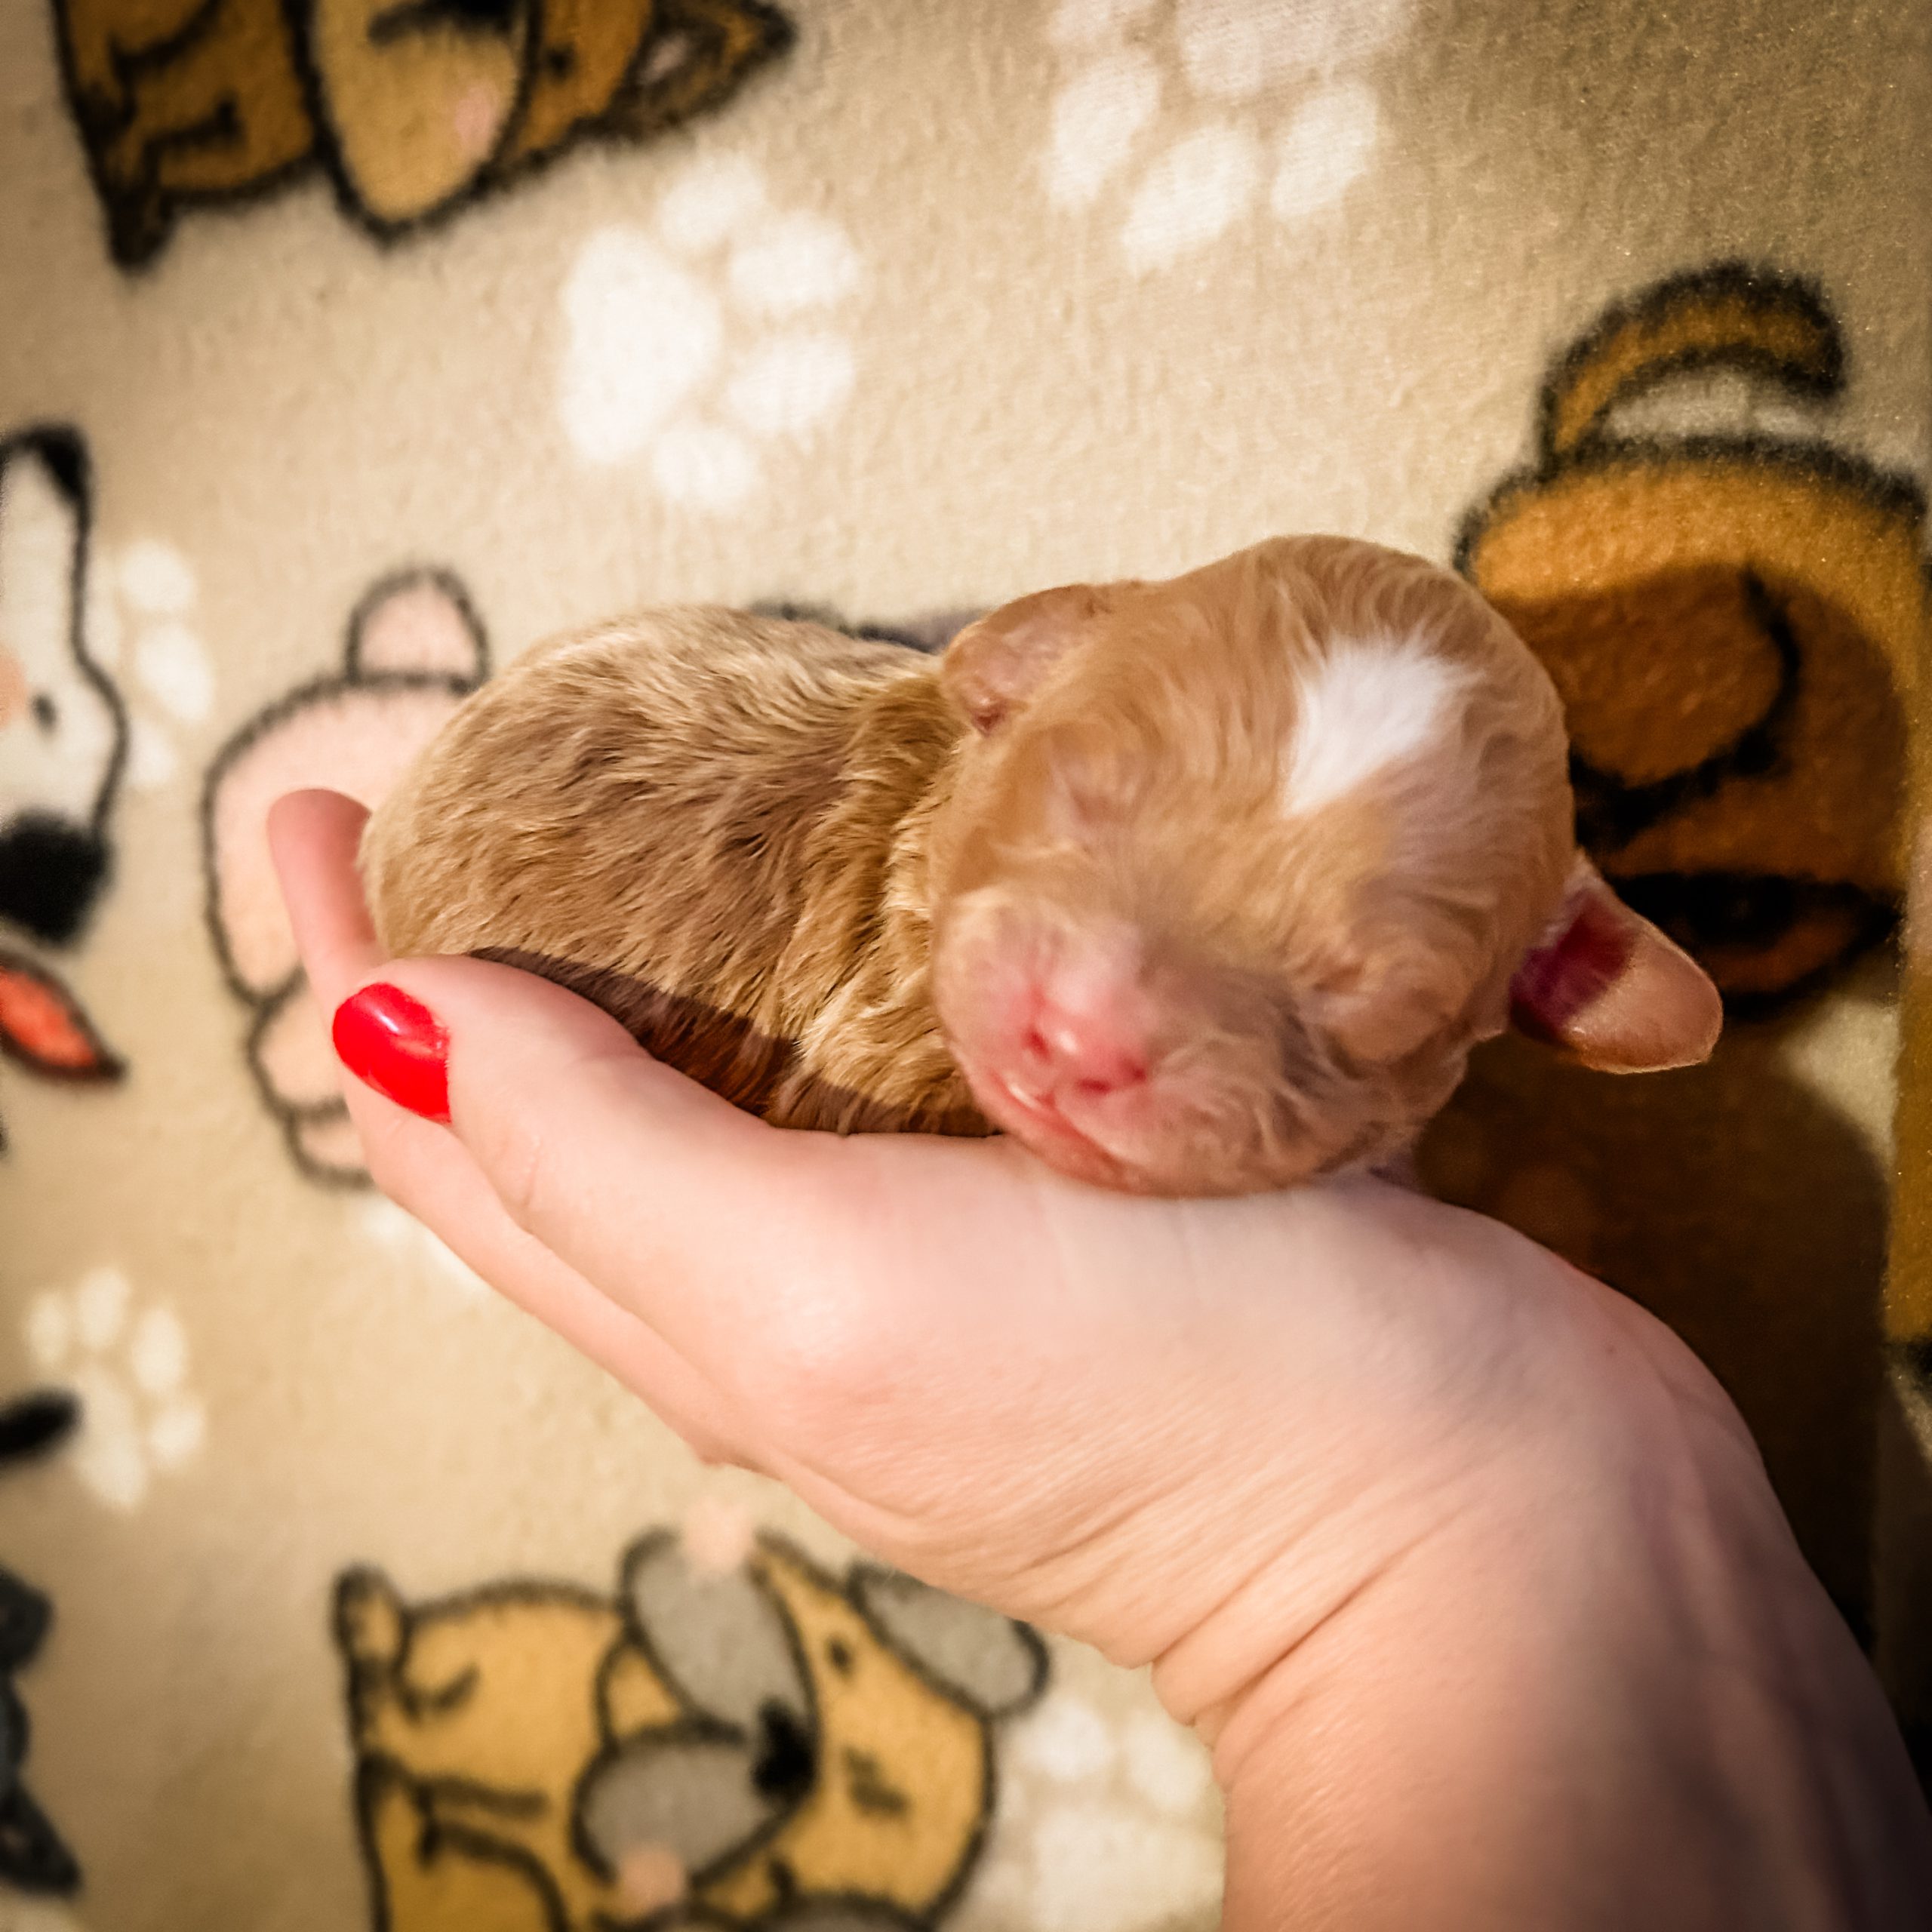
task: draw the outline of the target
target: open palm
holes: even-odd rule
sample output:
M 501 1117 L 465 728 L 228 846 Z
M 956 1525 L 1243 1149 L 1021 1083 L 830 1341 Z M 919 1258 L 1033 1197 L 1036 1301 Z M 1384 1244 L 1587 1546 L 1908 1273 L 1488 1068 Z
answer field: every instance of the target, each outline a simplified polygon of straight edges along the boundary
M 774 1475 L 864 1547 L 931 1582 L 1154 1670 L 1167 1707 L 1214 1741 L 1231 1813 L 1230 1924 L 1296 1885 L 1308 1912 L 1311 1869 L 1349 1925 L 1389 1924 L 1410 1894 L 1443 1902 L 1444 1875 L 1466 1866 L 1475 1906 L 1427 1924 L 1503 1923 L 1522 1904 L 1565 1924 L 1623 1924 L 1681 1859 L 1708 1866 L 1694 1807 L 1649 1820 L 1651 1865 L 1622 1871 L 1616 1916 L 1594 1916 L 1604 1857 L 1625 1857 L 1617 1799 L 1713 1746 L 1684 1727 L 1681 1692 L 1645 1713 L 1615 1673 L 1716 1620 L 1723 1641 L 1779 1660 L 1781 1724 L 1794 1736 L 1830 1730 L 1891 1789 L 1888 1804 L 1865 1804 L 1856 1835 L 1910 1847 L 1927 1872 L 1925 1824 L 1876 1689 L 1793 1546 L 1737 1412 L 1686 1349 L 1636 1306 L 1498 1225 L 1366 1180 L 1231 1201 L 1147 1201 L 1058 1179 L 1010 1143 L 786 1134 L 756 1121 L 651 1059 L 597 1008 L 539 979 L 472 960 L 384 961 L 364 909 L 353 863 L 362 809 L 334 794 L 303 793 L 278 806 L 270 832 L 305 965 L 326 1007 L 380 977 L 422 1001 L 447 1029 L 450 1126 L 417 1118 L 352 1081 L 346 1095 L 374 1179 L 485 1277 L 632 1387 L 700 1451 Z M 1500 1793 L 1561 1788 L 1581 1891 L 1554 1870 L 1540 1803 L 1497 1810 Z M 1394 1808 L 1405 1854 L 1374 1851 L 1374 1912 L 1346 1873 Z M 1242 1827 L 1260 1792 L 1295 1827 Z

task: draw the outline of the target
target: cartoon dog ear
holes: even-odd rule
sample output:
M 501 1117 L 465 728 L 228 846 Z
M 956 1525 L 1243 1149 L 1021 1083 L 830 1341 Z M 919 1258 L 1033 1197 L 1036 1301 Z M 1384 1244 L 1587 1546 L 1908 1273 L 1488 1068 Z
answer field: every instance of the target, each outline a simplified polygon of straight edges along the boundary
M 363 597 L 350 618 L 346 668 L 352 681 L 390 673 L 441 675 L 471 687 L 481 682 L 488 671 L 488 649 L 483 628 L 462 584 L 453 574 L 440 570 L 415 568 L 377 582 Z
M 759 1780 L 753 1745 L 724 1727 L 700 1720 L 665 1727 L 627 1741 L 589 1765 L 575 1798 L 574 1834 L 579 1847 L 607 1878 L 620 1875 L 631 1856 L 645 1847 L 672 1854 L 687 1874 L 700 1881 L 724 1859 L 764 1835 L 795 1800 L 795 1794 L 767 1790 Z
M 854 1569 L 848 1586 L 851 1599 L 887 1641 L 920 1673 L 987 1719 L 1010 1716 L 1032 1703 L 1044 1687 L 1048 1664 L 1044 1645 L 1032 1630 L 990 1610 L 947 1595 L 897 1571 L 862 1567 Z
M 85 541 L 91 494 L 91 473 L 86 447 L 77 433 L 62 425 L 32 429 L 0 443 L 0 585 L 4 587 L 7 622 L 4 627 L 14 648 L 52 659 L 64 657 L 78 631 L 80 614 L 75 605 L 79 553 Z
M 998 608 L 960 631 L 943 651 L 940 672 L 941 684 L 978 732 L 986 734 L 1023 706 L 1056 664 L 1087 635 L 1109 605 L 1109 592 L 1099 586 L 1076 584 L 1033 593 Z
M 625 1561 L 622 1592 L 635 1638 L 650 1660 L 690 1708 L 733 1726 L 745 1737 L 756 1737 L 768 1706 L 783 1710 L 801 1727 L 808 1721 L 811 1705 L 795 1647 L 776 1604 L 744 1567 L 714 1574 L 694 1567 L 679 1540 L 665 1532 L 647 1537 L 633 1548 Z
M 1709 1057 L 1722 1028 L 1722 1000 L 1712 982 L 1684 952 L 1620 899 L 1589 861 L 1578 856 L 1561 913 L 1518 971 L 1512 985 L 1512 1021 L 1520 1031 L 1556 1047 L 1586 1066 L 1619 1073 L 1657 1071 L 1699 1064 Z
M 537 30 L 535 0 L 514 0 L 493 8 L 424 6 L 380 8 L 365 0 L 314 9 L 307 39 L 318 106 L 331 137 L 328 155 L 344 198 L 380 232 L 398 229 L 451 205 L 483 174 L 509 136 L 520 101 Z
M 399 1666 L 408 1641 L 408 1617 L 401 1597 L 386 1576 L 372 1567 L 359 1566 L 344 1572 L 336 1582 L 332 1621 L 337 1647 L 346 1661 L 358 1673 L 383 1676 Z

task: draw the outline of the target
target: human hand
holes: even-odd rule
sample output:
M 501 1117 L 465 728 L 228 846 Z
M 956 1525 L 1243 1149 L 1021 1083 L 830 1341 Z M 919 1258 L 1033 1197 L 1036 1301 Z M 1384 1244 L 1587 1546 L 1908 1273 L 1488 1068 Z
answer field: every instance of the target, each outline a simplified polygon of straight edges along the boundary
M 1011 1143 L 785 1134 L 750 1118 L 650 1058 L 598 1010 L 541 980 L 472 960 L 383 961 L 353 869 L 361 808 L 331 794 L 303 793 L 276 807 L 270 833 L 305 966 L 325 1009 L 376 979 L 403 989 L 440 1025 L 448 1124 L 418 1118 L 353 1081 L 346 1097 L 375 1180 L 494 1284 L 635 1389 L 700 1452 L 774 1475 L 861 1546 L 927 1580 L 1152 1671 L 1166 1708 L 1208 1740 L 1229 1806 L 1228 1925 L 1901 1925 L 1932 1889 L 1932 1834 L 1877 1687 L 1790 1539 L 1737 1414 L 1686 1349 L 1636 1306 L 1497 1224 L 1364 1180 L 1232 1201 L 1161 1201 L 1100 1192 L 1054 1177 Z

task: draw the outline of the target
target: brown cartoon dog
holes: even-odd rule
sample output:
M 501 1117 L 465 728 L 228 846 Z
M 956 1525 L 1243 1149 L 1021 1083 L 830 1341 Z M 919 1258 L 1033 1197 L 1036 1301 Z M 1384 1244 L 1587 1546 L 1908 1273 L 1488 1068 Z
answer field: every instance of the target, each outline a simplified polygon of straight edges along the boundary
M 1556 364 L 1543 395 L 1537 465 L 1507 481 L 1467 521 L 1457 561 L 1544 660 L 1564 699 L 1583 842 L 1621 894 L 1687 946 L 1718 982 L 1734 1012 L 1750 1012 L 1806 989 L 1890 928 L 1901 891 L 1900 812 L 1905 755 L 1901 703 L 1932 629 L 1932 604 L 1919 552 L 1925 501 L 1917 485 L 1815 442 L 1758 435 L 1632 437 L 1611 428 L 1612 413 L 1672 377 L 1693 370 L 1735 371 L 1816 403 L 1842 389 L 1844 356 L 1837 323 L 1808 283 L 1736 264 L 1721 264 L 1669 280 L 1607 311 Z
M 129 267 L 147 261 L 163 246 L 179 208 L 266 192 L 317 162 L 328 169 L 346 212 L 384 238 L 454 210 L 588 136 L 637 141 L 723 101 L 752 70 L 789 45 L 789 24 L 760 0 L 54 0 L 69 100 L 86 146 L 115 260 Z
M 569 1932 L 632 1922 L 713 1927 L 911 1927 L 928 1924 L 956 1894 L 974 1863 L 993 1800 L 993 1725 L 1035 1701 L 1045 1680 L 1045 1652 L 1032 1632 L 894 1574 L 856 1565 L 841 1583 L 786 1544 L 767 1538 L 742 1566 L 700 1567 L 669 1534 L 657 1533 L 631 1550 L 615 1602 L 558 1585 L 508 1584 L 411 1610 L 375 1572 L 352 1571 L 337 1588 L 336 1635 L 348 1666 L 360 1826 L 385 1932 L 469 1932 L 472 1926 L 543 1927 Z

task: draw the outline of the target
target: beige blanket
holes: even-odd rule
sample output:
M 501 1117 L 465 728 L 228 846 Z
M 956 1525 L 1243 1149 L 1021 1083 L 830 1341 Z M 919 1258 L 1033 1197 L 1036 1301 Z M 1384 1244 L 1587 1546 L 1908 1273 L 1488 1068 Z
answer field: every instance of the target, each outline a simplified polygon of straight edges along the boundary
M 1607 869 L 1722 981 L 1734 1025 L 1711 1067 L 1638 1083 L 1559 1072 L 1527 1048 L 1487 1054 L 1426 1150 L 1431 1185 L 1515 1221 L 1658 1309 L 1706 1356 L 1746 1409 L 1807 1551 L 1917 1723 L 1932 1716 L 1932 1544 L 1914 1378 L 1932 1372 L 1932 1059 L 1906 1115 L 1915 1192 L 1881 1347 L 1909 711 L 1928 636 L 1921 489 L 1932 438 L 1932 14 L 1886 0 L 1017 0 L 948 8 L 909 0 L 14 0 L 0 35 L 0 1393 L 43 1398 L 0 1417 L 0 1660 L 32 1730 L 0 1729 L 0 1929 L 567 1932 L 640 1922 L 822 1931 L 1150 1932 L 1214 1921 L 1219 1820 L 1203 1757 L 1133 1677 L 864 1566 L 782 1493 L 715 1472 L 365 1188 L 265 862 L 262 814 L 278 791 L 318 780 L 374 797 L 468 688 L 548 632 L 654 600 L 787 600 L 900 626 L 1073 577 L 1177 571 L 1276 531 L 1340 530 L 1458 560 L 1543 652 L 1570 706 L 1583 828 Z

